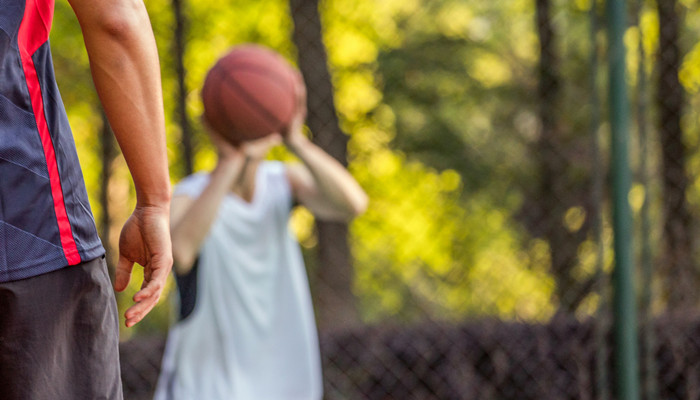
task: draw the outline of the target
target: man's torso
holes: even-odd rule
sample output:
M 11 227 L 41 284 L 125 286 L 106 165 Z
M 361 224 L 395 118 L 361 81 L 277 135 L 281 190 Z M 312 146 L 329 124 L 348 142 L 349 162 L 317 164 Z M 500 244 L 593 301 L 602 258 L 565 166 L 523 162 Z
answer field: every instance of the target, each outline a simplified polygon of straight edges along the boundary
M 12 281 L 38 275 L 98 257 L 104 253 L 92 217 L 72 135 L 55 79 L 48 39 L 53 15 L 53 0 L 0 0 L 0 282 Z

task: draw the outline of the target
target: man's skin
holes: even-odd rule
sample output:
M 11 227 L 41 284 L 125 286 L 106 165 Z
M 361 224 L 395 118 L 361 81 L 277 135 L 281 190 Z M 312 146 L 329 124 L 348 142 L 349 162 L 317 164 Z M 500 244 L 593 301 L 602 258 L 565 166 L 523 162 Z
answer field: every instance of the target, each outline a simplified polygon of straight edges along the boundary
M 138 263 L 144 267 L 144 280 L 141 290 L 133 296 L 134 304 L 125 313 L 127 328 L 135 325 L 157 304 L 172 266 L 172 255 L 169 231 L 170 193 L 160 72 L 155 40 L 144 4 L 141 0 L 68 0 L 79 20 L 90 61 L 91 71 L 97 92 L 134 180 L 137 197 L 136 207 L 122 229 L 119 244 L 119 259 L 114 287 L 118 291 L 123 291 L 130 281 L 133 264 Z

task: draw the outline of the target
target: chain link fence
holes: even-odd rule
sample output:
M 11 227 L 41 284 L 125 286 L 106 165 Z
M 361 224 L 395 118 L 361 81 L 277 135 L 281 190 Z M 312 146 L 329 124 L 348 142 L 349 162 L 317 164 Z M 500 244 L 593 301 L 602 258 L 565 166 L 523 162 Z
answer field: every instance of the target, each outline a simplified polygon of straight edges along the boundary
M 607 47 L 603 1 L 506 0 L 355 0 L 239 2 L 170 2 L 163 0 L 148 3 L 162 55 L 166 107 L 171 115 L 168 127 L 175 177 L 212 166 L 212 153 L 196 117 L 202 112 L 197 93 L 208 67 L 228 46 L 249 40 L 272 46 L 296 62 L 305 78 L 309 94 L 308 127 L 315 142 L 347 166 L 371 198 L 368 211 L 349 225 L 315 221 L 305 209 L 295 210 L 290 221 L 304 251 L 319 329 L 326 399 L 615 399 L 612 299 L 613 239 L 608 183 L 610 142 L 607 106 Z M 700 316 L 698 312 L 697 211 L 700 200 L 698 173 L 700 55 L 697 1 L 629 1 L 629 28 L 626 35 L 632 126 L 631 156 L 634 181 L 629 197 L 635 223 L 633 235 L 639 319 L 641 393 L 644 399 L 700 399 Z M 166 300 L 138 330 L 125 332 L 121 358 L 126 400 L 150 399 L 157 379 L 172 306 Z M 113 161 L 98 187 L 105 188 L 95 206 L 102 229 L 107 243 L 115 243 L 122 214 L 119 201 L 130 196 L 120 162 Z M 274 156 L 288 160 L 288 154 L 275 150 Z M 180 53 L 183 68 L 175 68 Z

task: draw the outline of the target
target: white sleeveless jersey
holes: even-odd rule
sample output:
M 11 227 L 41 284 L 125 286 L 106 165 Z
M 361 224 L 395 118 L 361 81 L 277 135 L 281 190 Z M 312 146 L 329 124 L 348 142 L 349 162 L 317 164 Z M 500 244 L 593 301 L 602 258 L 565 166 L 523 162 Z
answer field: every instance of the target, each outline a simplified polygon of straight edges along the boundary
M 254 198 L 250 204 L 231 193 L 224 198 L 215 221 L 201 248 L 197 265 L 192 274 L 196 279 L 193 311 L 173 326 L 169 334 L 155 400 L 317 400 L 322 398 L 322 383 L 318 339 L 307 278 L 299 246 L 287 226 L 292 204 L 291 191 L 282 162 L 262 162 L 258 168 Z M 175 189 L 175 194 L 197 198 L 209 182 L 208 174 L 195 174 L 184 179 Z

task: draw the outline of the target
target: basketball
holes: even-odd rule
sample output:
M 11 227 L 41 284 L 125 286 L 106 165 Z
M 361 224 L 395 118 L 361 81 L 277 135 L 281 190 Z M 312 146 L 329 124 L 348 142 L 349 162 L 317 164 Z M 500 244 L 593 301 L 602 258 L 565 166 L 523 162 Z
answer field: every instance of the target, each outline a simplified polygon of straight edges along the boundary
M 210 127 L 231 143 L 235 145 L 245 141 L 260 138 L 275 132 L 280 132 L 289 125 L 296 108 L 298 85 L 303 85 L 300 73 L 279 54 L 272 50 L 258 45 L 248 44 L 235 47 L 217 61 L 207 74 L 201 93 L 204 107 L 204 117 Z

